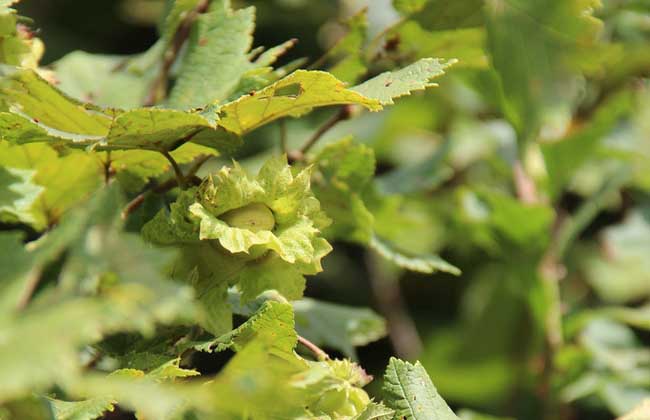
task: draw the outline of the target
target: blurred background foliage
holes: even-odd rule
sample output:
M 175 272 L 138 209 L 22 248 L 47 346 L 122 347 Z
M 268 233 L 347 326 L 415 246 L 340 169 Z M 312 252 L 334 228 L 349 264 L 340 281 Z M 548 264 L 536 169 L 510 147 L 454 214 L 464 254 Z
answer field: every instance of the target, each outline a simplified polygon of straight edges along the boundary
M 403 99 L 395 106 L 379 114 L 368 113 L 336 125 L 319 144 L 318 148 L 349 135 L 375 150 L 378 164 L 377 193 L 390 197 L 371 207 L 379 234 L 413 254 L 437 253 L 462 270 L 462 275 L 437 274 L 427 275 L 400 271 L 353 244 L 338 242 L 324 263 L 325 271 L 308 282 L 307 295 L 330 301 L 374 308 L 388 318 L 391 336 L 357 350 L 361 365 L 379 377 L 391 354 L 422 361 L 443 397 L 452 405 L 504 417 L 537 419 L 545 412 L 566 419 L 607 419 L 624 414 L 650 394 L 650 81 L 650 2 L 643 0 L 466 0 L 394 1 L 401 13 L 387 0 L 262 0 L 234 2 L 258 7 L 255 45 L 272 46 L 296 37 L 300 42 L 281 59 L 285 62 L 302 58 L 349 81 L 424 57 L 458 58 L 460 62 L 438 81 L 441 87 Z M 25 0 L 17 6 L 20 14 L 33 18 L 47 47 L 43 63 L 51 63 L 74 50 L 108 54 L 129 54 L 146 50 L 157 39 L 156 24 L 165 7 L 163 0 Z M 276 124 L 250 134 L 238 158 L 256 167 L 264 154 L 279 150 L 280 126 Z M 327 110 L 286 122 L 289 144 L 296 148 L 336 111 Z M 324 55 L 346 33 L 348 43 Z M 226 160 L 215 160 L 205 171 L 220 167 Z M 465 418 L 488 418 L 464 412 Z M 378 380 L 369 389 L 379 389 Z

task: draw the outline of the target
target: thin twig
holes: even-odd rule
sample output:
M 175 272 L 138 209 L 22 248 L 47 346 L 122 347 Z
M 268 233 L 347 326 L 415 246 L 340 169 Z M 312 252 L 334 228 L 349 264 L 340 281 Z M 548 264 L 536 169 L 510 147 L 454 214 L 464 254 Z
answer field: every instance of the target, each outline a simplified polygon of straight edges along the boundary
M 299 343 L 312 352 L 317 359 L 317 360 L 322 361 L 329 360 L 330 358 L 328 354 L 323 350 L 319 347 L 307 339 L 299 335 L 297 337 Z
M 161 154 L 168 160 L 172 167 L 174 171 L 176 178 L 178 182 L 178 186 L 182 189 L 185 189 L 186 183 L 185 178 L 180 167 L 176 161 L 171 154 L 167 151 L 160 151 Z
M 286 154 L 288 153 L 287 140 L 287 133 L 286 120 L 284 119 L 280 119 L 279 123 L 280 135 L 280 144 L 282 152 L 282 153 Z
M 421 353 L 423 345 L 413 320 L 408 311 L 402 295 L 398 279 L 378 267 L 379 262 L 377 256 L 371 250 L 366 255 L 366 264 L 369 275 L 371 289 L 381 314 L 387 321 L 390 341 L 398 357 L 409 360 L 415 360 Z
M 298 151 L 291 152 L 289 155 L 290 160 L 295 161 L 303 160 L 305 155 L 326 133 L 340 122 L 349 119 L 352 114 L 352 109 L 351 105 L 345 105 L 334 115 L 323 124 L 305 143 Z
M 168 82 L 169 74 L 172 66 L 176 60 L 181 49 L 190 34 L 190 31 L 194 22 L 199 15 L 207 11 L 209 4 L 209 0 L 201 0 L 193 11 L 187 15 L 178 28 L 171 43 L 171 47 L 165 52 L 161 70 L 152 84 L 148 94 L 144 101 L 144 106 L 151 106 L 155 104 L 164 97 Z
M 146 190 L 141 193 L 128 203 L 123 210 L 121 214 L 122 219 L 124 220 L 142 205 L 148 194 L 152 193 L 163 194 L 178 186 L 178 182 L 177 178 L 171 178 L 163 183 Z M 205 162 L 212 158 L 212 155 L 204 155 L 199 157 L 189 170 L 186 179 L 190 181 L 199 170 Z
M 104 181 L 106 185 L 109 183 L 111 175 L 112 175 L 111 160 L 111 152 L 110 150 L 106 152 L 106 161 L 103 163 L 104 167 Z
M 32 297 L 37 288 L 41 278 L 42 272 L 42 266 L 34 266 L 30 271 L 27 276 L 25 287 L 16 307 L 19 311 L 25 309 Z
M 525 204 L 535 204 L 539 202 L 539 199 L 536 186 L 532 178 L 526 173 L 520 160 L 518 158 L 513 165 L 513 176 L 517 195 L 520 201 Z

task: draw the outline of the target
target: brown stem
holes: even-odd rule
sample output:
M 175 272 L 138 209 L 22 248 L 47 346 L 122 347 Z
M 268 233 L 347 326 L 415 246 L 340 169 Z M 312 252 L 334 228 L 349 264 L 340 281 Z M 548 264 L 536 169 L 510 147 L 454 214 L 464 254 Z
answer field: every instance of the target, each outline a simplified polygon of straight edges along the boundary
M 297 337 L 299 343 L 312 352 L 317 359 L 317 360 L 322 361 L 329 360 L 330 358 L 328 354 L 323 350 L 319 347 L 307 339 L 299 335 Z
M 412 318 L 409 314 L 401 292 L 400 286 L 397 278 L 378 267 L 379 262 L 376 255 L 370 251 L 366 255 L 366 264 L 369 274 L 370 286 L 380 313 L 387 321 L 390 341 L 398 357 L 409 360 L 417 359 L 422 350 L 422 342 Z
M 323 124 L 307 141 L 301 148 L 299 151 L 291 152 L 289 158 L 293 161 L 299 161 L 304 159 L 304 155 L 319 141 L 322 137 L 326 133 L 340 122 L 349 119 L 352 114 L 352 105 L 345 105 L 334 115 Z
M 550 243 L 537 268 L 538 275 L 542 285 L 548 306 L 544 322 L 545 336 L 542 371 L 540 382 L 540 395 L 545 404 L 543 410 L 545 419 L 553 419 L 557 417 L 562 409 L 562 405 L 552 393 L 552 385 L 553 375 L 556 369 L 555 362 L 555 356 L 563 345 L 562 320 L 562 307 L 560 289 L 560 282 L 564 276 L 564 270 L 561 260 L 556 251 L 558 239 L 558 230 L 563 221 L 562 215 L 556 210 L 554 225 L 551 235 Z M 526 172 L 520 160 L 516 160 L 513 166 L 513 175 L 516 191 L 519 201 L 527 205 L 532 205 L 540 203 L 540 198 L 534 182 Z
M 520 201 L 525 204 L 535 204 L 539 202 L 539 199 L 535 183 L 531 177 L 526 173 L 520 160 L 516 160 L 513 165 L 513 176 L 517 195 Z
M 38 266 L 34 266 L 28 274 L 25 287 L 23 293 L 20 298 L 16 307 L 19 310 L 24 310 L 31 299 L 34 293 L 37 288 L 41 278 L 42 272 L 42 267 Z
M 185 189 L 186 185 L 186 181 L 184 176 L 180 167 L 171 154 L 167 151 L 161 151 L 160 153 L 168 160 L 172 167 L 174 171 L 178 184 L 181 189 Z
M 181 49 L 190 34 L 190 31 L 194 22 L 199 15 L 207 11 L 209 4 L 209 0 L 201 0 L 193 11 L 186 16 L 179 26 L 175 34 L 170 47 L 165 53 L 160 73 L 153 82 L 147 96 L 144 101 L 144 106 L 152 106 L 164 98 L 167 87 L 169 75 L 172 66 L 176 60 Z
M 142 205 L 145 199 L 150 192 L 162 194 L 178 186 L 178 182 L 177 178 L 172 178 L 156 186 L 141 193 L 128 203 L 123 210 L 120 217 L 124 220 Z M 209 155 L 206 155 L 199 157 L 190 169 L 186 178 L 191 181 L 194 176 L 205 162 L 206 162 L 213 156 Z M 195 182 L 198 183 L 200 179 Z

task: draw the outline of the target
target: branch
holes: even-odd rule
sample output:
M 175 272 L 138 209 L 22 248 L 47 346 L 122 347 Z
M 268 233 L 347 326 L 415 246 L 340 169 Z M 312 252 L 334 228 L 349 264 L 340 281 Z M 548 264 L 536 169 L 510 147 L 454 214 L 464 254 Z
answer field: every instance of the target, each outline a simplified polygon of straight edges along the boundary
M 352 114 L 352 105 L 345 105 L 334 115 L 321 126 L 307 141 L 301 148 L 299 151 L 294 151 L 289 154 L 289 161 L 299 161 L 303 160 L 305 155 L 322 137 L 326 133 L 340 122 L 349 119 Z
M 522 203 L 531 205 L 539 202 L 539 198 L 536 186 L 533 180 L 525 171 L 520 160 L 518 158 L 513 165 L 513 177 L 517 196 Z
M 160 153 L 168 160 L 172 167 L 174 171 L 178 184 L 181 189 L 185 189 L 186 185 L 185 176 L 184 176 L 180 167 L 171 154 L 167 151 L 161 151 Z
M 209 4 L 209 0 L 201 0 L 193 11 L 187 15 L 178 28 L 171 43 L 171 47 L 165 52 L 161 70 L 159 74 L 153 82 L 148 94 L 144 101 L 144 106 L 152 106 L 165 97 L 168 82 L 170 69 L 176 60 L 181 49 L 190 34 L 190 31 L 194 22 L 199 15 L 207 11 Z
M 153 187 L 141 193 L 128 203 L 123 210 L 120 217 L 124 220 L 142 205 L 147 195 L 153 192 L 154 193 L 163 194 L 178 186 L 178 182 L 177 178 L 171 178 L 163 183 Z M 201 181 L 198 179 L 194 179 L 196 174 L 203 164 L 209 160 L 212 156 L 210 155 L 205 155 L 198 158 L 197 160 L 190 169 L 186 178 L 188 180 L 193 184 L 197 184 Z
M 366 255 L 366 264 L 369 275 L 370 285 L 380 313 L 387 321 L 390 341 L 397 355 L 402 359 L 413 360 L 417 358 L 421 352 L 423 346 L 414 321 L 409 314 L 402 295 L 398 279 L 391 276 L 384 270 L 378 267 L 377 255 L 369 251 Z
M 319 347 L 307 339 L 299 335 L 297 337 L 299 343 L 312 352 L 317 359 L 317 360 L 322 361 L 329 360 L 330 358 L 328 354 L 323 350 Z
M 19 310 L 24 310 L 31 299 L 40 282 L 41 277 L 42 273 L 42 267 L 38 266 L 34 266 L 30 271 L 27 276 L 25 287 L 23 292 L 17 304 L 16 308 Z

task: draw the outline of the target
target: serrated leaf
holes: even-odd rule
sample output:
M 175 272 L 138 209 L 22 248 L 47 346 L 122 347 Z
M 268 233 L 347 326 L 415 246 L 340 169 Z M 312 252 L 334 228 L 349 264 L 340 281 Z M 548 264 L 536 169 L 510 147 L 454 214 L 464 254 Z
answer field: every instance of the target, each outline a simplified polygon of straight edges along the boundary
M 110 127 L 111 117 L 90 106 L 86 106 L 64 95 L 34 71 L 28 70 L 3 67 L 0 85 L 0 97 L 9 107 L 14 109 L 21 114 L 29 116 L 36 124 L 41 124 L 59 132 L 73 133 L 77 135 L 92 138 L 105 135 Z M 6 126 L 2 128 L 9 129 L 13 128 Z M 8 122 L 17 122 L 9 120 Z
M 279 118 L 288 116 L 297 117 L 306 113 L 317 107 L 347 104 L 356 104 L 361 105 L 373 111 L 381 110 L 381 106 L 378 100 L 365 97 L 361 94 L 345 88 L 344 84 L 327 72 L 299 70 L 261 90 L 242 97 L 236 101 L 225 104 L 218 111 L 220 116 L 219 125 L 234 133 L 243 134 Z
M 135 411 L 139 418 L 169 420 L 178 418 L 184 413 L 193 409 L 209 409 L 215 402 L 214 394 L 207 387 L 200 384 L 186 384 L 182 386 L 175 384 L 158 383 L 154 379 L 136 372 L 124 372 L 113 375 L 104 375 L 92 374 L 86 375 L 65 386 L 65 391 L 69 394 L 81 397 L 109 398 L 117 402 L 121 406 Z
M 459 420 L 457 417 L 438 393 L 436 389 L 423 366 L 418 362 L 413 365 L 395 358 L 391 358 L 384 377 L 384 385 L 383 389 L 386 395 L 385 404 L 396 411 L 395 416 L 407 420 Z
M 262 341 L 254 341 L 238 352 L 210 386 L 213 393 L 220 396 L 215 405 L 216 411 L 215 418 L 275 418 L 279 419 L 290 418 L 300 418 L 304 414 L 305 410 L 302 403 L 305 399 L 304 392 L 296 387 L 292 386 L 292 381 L 296 375 L 307 369 L 306 363 L 293 354 L 287 354 L 275 351 L 269 350 L 268 345 Z
M 364 145 L 355 144 L 348 138 L 327 146 L 314 158 L 316 169 L 314 188 L 314 192 L 322 204 L 324 210 L 333 220 L 333 224 L 325 230 L 325 234 L 332 239 L 343 239 L 365 244 L 369 242 L 373 234 L 374 218 L 367 208 L 361 196 L 373 177 L 376 164 L 373 150 Z
M 484 48 L 486 35 L 485 29 L 477 27 L 469 28 L 455 28 L 447 30 L 426 31 L 417 21 L 408 21 L 397 27 L 387 35 L 387 39 L 399 39 L 397 47 L 399 54 L 417 59 L 435 56 L 445 60 L 458 59 L 455 68 L 486 68 L 488 64 L 488 58 Z
M 19 29 L 17 25 L 18 23 L 18 17 L 15 10 L 10 7 L 18 1 L 7 1 L 0 6 L 0 63 L 31 68 L 36 68 L 43 54 L 44 50 L 43 44 L 41 40 L 32 36 L 29 32 L 29 29 Z
M 366 408 L 359 416 L 355 417 L 355 420 L 393 420 L 395 411 L 386 407 L 380 403 L 371 402 Z
M 365 308 L 357 308 L 305 298 L 293 303 L 296 320 L 296 328 L 299 334 L 317 345 L 337 350 L 352 358 L 356 357 L 355 347 L 362 346 L 386 336 L 386 325 L 384 320 L 372 310 Z
M 157 152 L 145 150 L 131 150 L 127 151 L 111 151 L 110 155 L 104 154 L 97 155 L 104 163 L 108 160 L 123 188 L 128 191 L 139 191 L 150 179 L 158 177 L 172 170 L 169 161 L 161 154 Z M 189 163 L 199 156 L 215 156 L 219 154 L 217 150 L 194 143 L 186 143 L 169 153 L 179 165 Z
M 185 369 L 180 367 L 181 358 L 179 357 L 168 361 L 147 373 L 147 377 L 151 378 L 158 381 L 166 381 L 196 376 L 200 375 L 200 373 L 193 369 Z
M 424 273 L 431 273 L 440 271 L 456 275 L 461 275 L 460 269 L 448 263 L 438 256 L 433 254 L 415 256 L 405 253 L 397 249 L 390 243 L 374 235 L 369 245 L 375 251 L 384 258 L 400 267 L 413 271 Z
M 33 203 L 25 216 L 33 219 L 33 226 L 39 230 L 57 222 L 67 210 L 84 199 L 101 184 L 103 177 L 102 168 L 93 156 L 80 152 L 75 151 L 60 157 L 52 148 L 44 144 L 34 144 L 15 146 L 0 141 L 0 165 L 33 172 L 32 182 L 43 189 L 40 195 Z
M 395 104 L 392 100 L 403 96 L 410 95 L 412 91 L 423 90 L 429 87 L 438 86 L 430 80 L 445 74 L 444 70 L 451 65 L 455 64 L 456 60 L 443 61 L 439 59 L 427 58 L 418 61 L 397 71 L 387 72 L 381 74 L 365 82 L 350 89 L 368 98 L 374 99 L 383 105 Z
M 100 192 L 86 207 L 71 215 L 39 243 L 32 246 L 37 269 L 67 249 L 67 257 L 63 262 L 56 292 L 52 290 L 34 298 L 32 303 L 16 316 L 0 315 L 0 330 L 4 339 L 0 346 L 0 365 L 7 375 L 0 379 L 0 401 L 7 401 L 47 387 L 55 383 L 66 385 L 77 381 L 82 370 L 77 353 L 78 348 L 96 341 L 105 335 L 116 332 L 138 331 L 146 334 L 151 332 L 156 322 L 168 323 L 190 315 L 192 310 L 191 291 L 186 288 L 170 282 L 160 273 L 161 266 L 166 265 L 170 255 L 144 246 L 138 237 L 119 233 L 119 226 L 114 225 L 119 219 L 119 206 L 115 188 Z M 111 273 L 113 284 L 102 289 L 101 294 L 97 289 L 97 279 Z M 45 339 L 49 346 L 38 345 Z M 77 297 L 82 290 L 85 296 Z
M 290 354 L 296 345 L 297 337 L 294 328 L 294 317 L 291 305 L 272 301 L 268 301 L 244 323 L 234 330 L 211 341 L 194 345 L 198 351 L 221 351 L 231 348 L 238 352 L 252 342 L 263 343 L 270 349 L 282 353 Z
M 94 420 L 100 418 L 106 412 L 112 412 L 114 409 L 114 401 L 110 398 L 102 398 L 101 397 L 80 401 L 65 401 L 54 399 L 49 399 L 49 401 L 52 406 L 56 420 Z
M 292 265 L 287 263 L 280 258 L 274 255 L 270 255 L 265 257 L 251 262 L 235 277 L 238 289 L 242 292 L 241 299 L 243 304 L 253 300 L 265 291 L 274 290 L 280 293 L 285 299 L 290 300 L 300 299 L 303 295 L 306 286 L 306 282 L 305 278 L 300 270 Z
M 31 214 L 31 209 L 44 189 L 32 182 L 35 171 L 24 169 L 18 169 L 0 166 L 0 221 L 7 223 L 20 222 L 30 224 L 34 222 L 34 218 Z
M 88 104 L 82 104 L 66 96 L 31 70 L 4 70 L 5 75 L 0 86 L 0 98 L 9 105 L 10 112 L 0 112 L 0 129 L 5 140 L 18 144 L 38 142 L 47 142 L 57 146 L 64 145 L 79 148 L 93 148 L 99 150 L 126 149 L 139 149 L 163 151 L 169 151 L 186 142 L 192 140 L 201 144 L 217 148 L 227 148 L 231 145 L 236 145 L 238 141 L 235 136 L 216 126 L 207 119 L 197 113 L 155 108 L 144 108 L 127 111 L 107 109 L 103 110 Z
M 104 107 L 110 107 L 128 109 L 140 107 L 145 99 L 155 76 L 155 72 L 148 68 L 144 72 L 137 72 L 129 67 L 129 63 L 133 60 L 137 60 L 141 56 L 121 56 L 92 54 L 82 51 L 75 51 L 66 55 L 52 64 L 56 74 L 57 82 L 57 88 L 80 101 L 92 103 Z
M 168 104 L 175 108 L 187 109 L 225 100 L 237 86 L 242 75 L 252 67 L 248 57 L 248 52 L 252 44 L 252 33 L 254 26 L 254 8 L 249 8 L 233 11 L 230 7 L 229 1 L 221 0 L 213 3 L 208 13 L 199 16 L 194 24 L 188 43 L 188 50 L 183 62 L 177 82 L 171 92 Z

